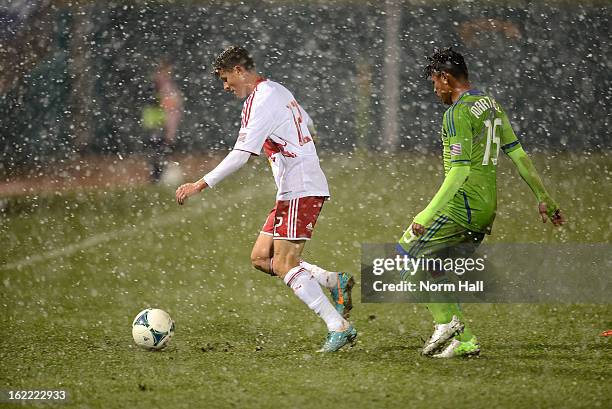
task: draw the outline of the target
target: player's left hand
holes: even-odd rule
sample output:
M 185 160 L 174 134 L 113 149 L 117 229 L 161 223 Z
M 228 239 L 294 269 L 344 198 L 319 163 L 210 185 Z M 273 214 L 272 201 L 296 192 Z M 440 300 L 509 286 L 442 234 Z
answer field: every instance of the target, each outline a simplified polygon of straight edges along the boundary
M 424 234 L 425 232 L 425 228 L 423 225 L 413 222 L 411 226 L 412 231 L 416 236 L 420 236 Z
M 549 218 L 554 226 L 560 226 L 564 224 L 566 220 L 561 211 L 561 209 L 557 209 L 550 217 L 548 211 L 548 207 L 545 202 L 541 202 L 538 209 L 543 223 L 545 223 Z
M 179 205 L 183 205 L 188 198 L 193 195 L 200 192 L 206 187 L 206 183 L 202 180 L 194 183 L 187 183 L 182 185 L 178 187 L 175 194 L 176 200 Z

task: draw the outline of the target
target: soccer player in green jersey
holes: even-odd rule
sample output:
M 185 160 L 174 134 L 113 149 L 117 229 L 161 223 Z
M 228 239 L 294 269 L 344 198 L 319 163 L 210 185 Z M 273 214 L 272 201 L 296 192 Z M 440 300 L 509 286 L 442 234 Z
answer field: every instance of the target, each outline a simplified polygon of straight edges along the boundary
M 434 91 L 443 103 L 450 106 L 444 114 L 442 131 L 443 157 L 445 178 L 441 186 L 427 207 L 416 216 L 408 229 L 400 239 L 398 249 L 403 253 L 416 258 L 452 253 L 452 249 L 462 247 L 462 257 L 472 253 L 490 230 L 495 217 L 496 207 L 496 175 L 499 150 L 505 152 L 516 166 L 521 176 L 532 190 L 538 202 L 538 209 L 544 224 L 549 218 L 554 226 L 562 225 L 565 221 L 559 207 L 546 190 L 534 166 L 522 147 L 513 131 L 507 116 L 495 99 L 471 86 L 468 77 L 468 71 L 463 56 L 450 48 L 434 51 L 425 68 L 425 76 L 432 81 Z M 430 303 L 426 305 L 434 317 L 435 326 L 434 335 L 425 343 L 422 354 L 442 358 L 473 355 L 480 352 L 479 343 L 466 323 L 458 303 Z

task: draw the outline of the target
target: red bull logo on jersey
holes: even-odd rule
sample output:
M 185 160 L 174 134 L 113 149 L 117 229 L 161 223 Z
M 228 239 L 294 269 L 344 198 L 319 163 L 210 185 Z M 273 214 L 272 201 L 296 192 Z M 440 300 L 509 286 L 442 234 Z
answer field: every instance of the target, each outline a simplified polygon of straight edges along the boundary
M 273 154 L 279 153 L 286 157 L 295 158 L 296 154 L 285 149 L 287 142 L 279 143 L 280 142 L 275 142 L 268 138 L 265 142 L 263 146 L 266 155 L 274 161 Z

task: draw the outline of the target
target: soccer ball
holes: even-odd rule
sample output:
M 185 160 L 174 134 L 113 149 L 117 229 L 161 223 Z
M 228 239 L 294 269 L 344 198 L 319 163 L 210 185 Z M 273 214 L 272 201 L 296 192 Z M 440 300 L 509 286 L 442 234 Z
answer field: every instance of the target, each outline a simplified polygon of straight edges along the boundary
M 183 182 L 183 178 L 182 171 L 178 163 L 174 162 L 169 162 L 161 176 L 161 183 L 166 186 L 170 186 L 174 187 L 179 185 Z
M 132 326 L 132 333 L 134 341 L 137 345 L 150 350 L 159 350 L 167 346 L 174 334 L 175 324 L 167 312 L 160 309 L 147 308 L 139 313 L 134 320 Z

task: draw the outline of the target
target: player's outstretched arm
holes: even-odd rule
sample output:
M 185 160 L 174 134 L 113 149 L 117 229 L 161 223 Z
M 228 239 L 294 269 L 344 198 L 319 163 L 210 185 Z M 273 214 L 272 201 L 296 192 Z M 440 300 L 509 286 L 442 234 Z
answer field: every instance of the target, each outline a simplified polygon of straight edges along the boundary
M 538 200 L 538 210 L 542 218 L 544 224 L 549 218 L 554 225 L 558 226 L 565 223 L 565 219 L 559 207 L 546 190 L 532 162 L 522 147 L 521 147 L 507 154 L 518 169 L 520 175 L 529 186 Z
M 183 205 L 188 198 L 204 190 L 208 186 L 204 180 L 202 179 L 192 183 L 186 183 L 178 187 L 175 194 L 176 200 L 179 205 Z
M 421 235 L 426 231 L 424 226 L 428 224 L 434 216 L 436 212 L 444 208 L 455 195 L 468 177 L 470 172 L 470 166 L 456 166 L 451 168 L 445 178 L 443 183 L 436 194 L 432 199 L 427 207 L 417 215 L 414 219 L 411 227 L 414 234 Z
M 176 191 L 175 195 L 178 204 L 182 205 L 190 197 L 208 187 L 212 187 L 219 183 L 223 179 L 236 171 L 246 163 L 251 155 L 250 152 L 234 149 L 229 153 L 219 165 L 205 176 L 196 182 L 183 184 Z

